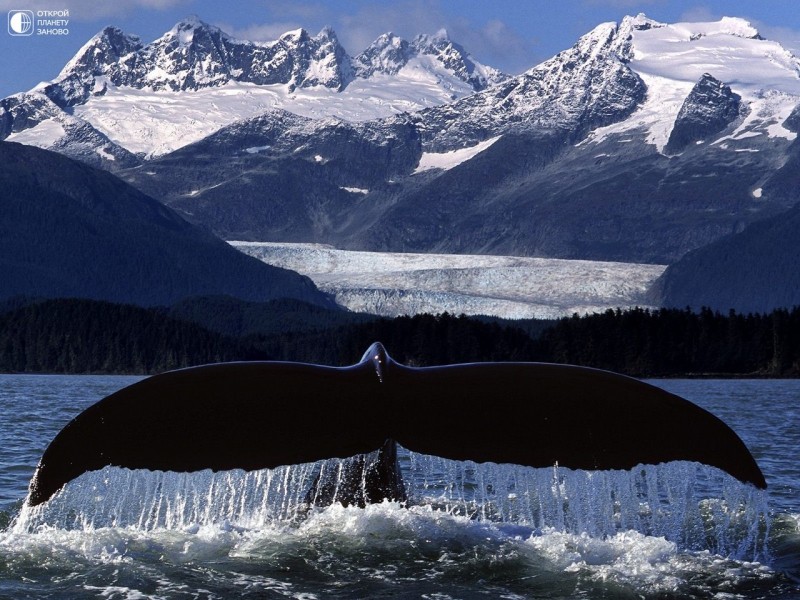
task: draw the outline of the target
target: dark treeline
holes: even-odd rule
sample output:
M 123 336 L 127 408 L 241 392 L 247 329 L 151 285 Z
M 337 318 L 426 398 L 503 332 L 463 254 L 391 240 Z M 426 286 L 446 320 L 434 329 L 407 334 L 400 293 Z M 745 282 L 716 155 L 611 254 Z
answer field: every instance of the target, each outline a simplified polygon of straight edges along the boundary
M 548 323 L 503 321 L 442 314 L 387 319 L 336 311 L 288 300 L 256 304 L 218 298 L 197 298 L 176 308 L 148 309 L 84 300 L 19 301 L 0 306 L 0 372 L 103 373 L 150 373 L 210 362 L 262 359 L 299 361 L 341 366 L 356 363 L 370 344 L 380 340 L 398 362 L 419 366 L 480 361 L 535 361 L 569 363 L 606 369 L 641 377 L 708 375 L 789 377 L 800 376 L 800 308 L 775 311 L 767 315 L 669 309 L 614 311 L 582 317 L 575 316 Z
M 88 300 L 58 299 L 35 302 L 0 314 L 0 372 L 89 373 L 125 373 L 146 374 L 212 362 L 264 358 L 258 352 L 236 340 L 212 333 L 197 324 L 170 319 L 160 310 Z
M 582 317 L 560 319 L 538 339 L 538 356 L 547 361 L 582 365 L 611 370 L 641 377 L 688 375 L 741 375 L 791 377 L 800 376 L 800 307 L 790 310 L 780 309 L 768 314 L 738 314 L 731 310 L 727 315 L 704 307 L 699 313 L 676 309 L 613 311 Z
M 166 313 L 170 317 L 199 324 L 209 330 L 231 337 L 238 338 L 257 335 L 261 336 L 291 332 L 332 329 L 340 326 L 376 320 L 376 316 L 331 309 L 293 299 L 280 299 L 263 302 L 251 302 L 227 296 L 200 296 L 186 299 L 171 306 Z
M 396 360 L 413 365 L 445 364 L 458 362 L 533 359 L 535 345 L 530 336 L 520 329 L 464 317 L 423 315 L 388 319 L 337 311 L 291 301 L 274 301 L 260 305 L 210 296 L 181 304 L 178 308 L 148 309 L 87 300 L 38 300 L 17 308 L 24 299 L 0 309 L 0 372 L 97 373 L 152 373 L 193 365 L 224 361 L 264 359 L 299 361 L 341 366 L 356 363 L 372 342 L 382 341 Z M 219 330 L 245 332 L 243 336 L 223 335 Z M 266 331 L 255 333 L 256 324 L 262 324 Z M 283 323 L 283 331 L 276 334 L 277 323 Z
M 268 354 L 281 359 L 335 365 L 347 365 L 357 363 L 371 343 L 379 340 L 396 361 L 412 366 L 421 366 L 490 361 L 516 361 L 533 360 L 536 355 L 536 345 L 533 339 L 520 328 L 445 313 L 441 315 L 418 315 L 411 317 L 383 318 L 329 330 L 262 336 L 248 339 L 253 345 Z

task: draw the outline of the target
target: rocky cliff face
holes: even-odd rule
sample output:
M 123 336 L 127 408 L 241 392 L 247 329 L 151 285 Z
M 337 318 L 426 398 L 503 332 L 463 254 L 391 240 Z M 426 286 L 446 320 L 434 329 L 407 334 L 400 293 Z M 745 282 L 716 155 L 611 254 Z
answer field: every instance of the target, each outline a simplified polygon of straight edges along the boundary
M 577 141 L 589 130 L 623 120 L 639 106 L 646 94 L 646 87 L 639 76 L 626 65 L 630 52 L 628 39 L 633 23 L 627 20 L 619 27 L 614 23 L 603 24 L 580 39 L 576 45 L 523 74 L 452 104 L 423 111 L 420 115 L 420 126 L 424 138 L 433 149 L 442 150 L 466 145 L 495 136 L 511 129 L 537 129 L 563 132 L 567 138 Z
M 712 76 L 706 73 L 692 89 L 683 104 L 675 122 L 665 149 L 667 153 L 672 154 L 682 151 L 688 144 L 701 142 L 723 130 L 740 116 L 741 106 L 741 96 L 732 92 L 730 87 Z
M 235 81 L 264 85 L 277 83 L 286 84 L 291 88 L 321 86 L 339 90 L 344 88 L 352 76 L 348 57 L 331 28 L 323 29 L 316 37 L 303 30 L 288 32 L 272 43 L 258 44 L 234 40 L 219 29 L 196 19 L 189 19 L 178 23 L 160 38 L 143 46 L 138 37 L 126 35 L 117 28 L 108 27 L 86 44 L 60 74 L 48 95 L 55 97 L 59 88 L 65 103 L 71 105 L 85 101 L 89 94 L 103 94 L 105 85 L 173 91 L 194 91 Z
M 0 101 L 0 138 L 4 139 L 13 133 L 20 132 L 33 127 L 51 118 L 63 113 L 51 99 L 41 92 L 28 92 L 10 96 Z
M 434 72 L 440 69 L 469 84 L 475 92 L 508 79 L 507 75 L 496 69 L 481 64 L 460 45 L 450 39 L 446 31 L 441 31 L 434 35 L 419 35 L 411 43 L 390 33 L 382 35 L 353 60 L 355 76 L 368 79 L 376 74 L 394 76 L 404 68 L 414 66 Z

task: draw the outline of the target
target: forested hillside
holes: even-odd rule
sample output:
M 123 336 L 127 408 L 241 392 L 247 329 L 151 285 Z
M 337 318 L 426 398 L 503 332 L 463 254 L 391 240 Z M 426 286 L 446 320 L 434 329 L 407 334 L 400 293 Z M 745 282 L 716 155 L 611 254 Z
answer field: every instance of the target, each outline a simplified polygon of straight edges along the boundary
M 187 297 L 208 294 L 226 294 L 245 299 L 262 301 L 287 297 L 332 307 L 333 302 L 316 288 L 309 279 L 291 271 L 272 267 L 239 252 L 206 231 L 191 225 L 173 211 L 110 174 L 49 151 L 10 142 L 1 142 L 0 150 L 0 300 L 19 295 L 55 298 L 79 297 L 145 306 L 171 304 Z
M 737 234 L 728 236 L 687 254 L 679 261 L 669 266 L 656 283 L 651 293 L 651 301 L 658 305 L 671 307 L 706 306 L 725 311 L 732 307 L 739 311 L 751 311 L 768 312 L 779 307 L 793 306 L 800 303 L 800 269 L 797 264 L 800 257 L 800 204 L 783 213 L 757 222 Z M 793 177 L 797 178 L 800 171 L 800 146 L 797 146 L 791 171 Z
M 0 314 L 0 372 L 86 373 L 123 373 L 146 374 L 213 362 L 267 358 L 262 354 L 234 339 L 210 332 L 199 325 L 166 317 L 162 310 L 115 304 L 100 301 L 56 299 L 38 302 Z
M 645 377 L 685 375 L 720 375 L 733 374 L 767 376 L 800 376 L 800 308 L 776 310 L 768 314 L 740 314 L 733 311 L 722 313 L 704 307 L 699 313 L 677 309 L 615 311 L 589 316 L 562 319 L 543 333 L 537 344 L 539 356 L 548 361 L 590 366 Z

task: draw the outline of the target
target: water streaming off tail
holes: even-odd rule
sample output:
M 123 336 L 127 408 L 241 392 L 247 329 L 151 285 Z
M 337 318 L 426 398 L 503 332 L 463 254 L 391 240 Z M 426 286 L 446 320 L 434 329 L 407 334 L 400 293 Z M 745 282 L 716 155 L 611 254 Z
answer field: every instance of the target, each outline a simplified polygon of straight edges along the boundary
M 717 469 L 696 463 L 684 462 L 640 466 L 630 471 L 577 471 L 563 468 L 535 469 L 513 465 L 499 465 L 449 461 L 436 457 L 409 453 L 408 458 L 410 476 L 409 495 L 417 501 L 427 503 L 446 511 L 483 520 L 510 522 L 530 527 L 539 532 L 554 531 L 604 538 L 626 531 L 637 531 L 646 535 L 666 538 L 685 550 L 709 550 L 718 554 L 752 558 L 764 555 L 768 512 L 766 492 L 741 483 Z
M 686 550 L 708 550 L 718 554 L 753 559 L 764 556 L 767 517 L 766 493 L 740 483 L 715 468 L 684 462 L 638 467 L 630 471 L 587 472 L 559 468 L 537 469 L 525 467 L 453 461 L 400 450 L 399 459 L 411 504 L 426 505 L 442 511 L 479 520 L 517 524 L 535 532 L 557 531 L 605 538 L 630 529 L 650 536 L 663 537 Z M 110 468 L 82 475 L 42 506 L 24 507 L 14 527 L 19 532 L 47 528 L 89 530 L 105 527 L 119 527 L 147 531 L 161 529 L 188 530 L 207 525 L 255 530 L 277 522 L 296 522 L 313 510 L 304 501 L 321 468 L 330 473 L 346 472 L 347 460 L 332 460 L 251 472 L 240 471 L 180 473 Z

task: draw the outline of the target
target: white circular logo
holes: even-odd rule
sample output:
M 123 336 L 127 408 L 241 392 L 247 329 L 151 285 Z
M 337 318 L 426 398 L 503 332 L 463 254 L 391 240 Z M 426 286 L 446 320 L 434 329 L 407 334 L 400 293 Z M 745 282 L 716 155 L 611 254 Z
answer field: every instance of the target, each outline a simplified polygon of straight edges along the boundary
M 9 32 L 13 35 L 32 35 L 34 24 L 32 11 L 18 10 L 20 11 L 10 11 L 8 21 Z

